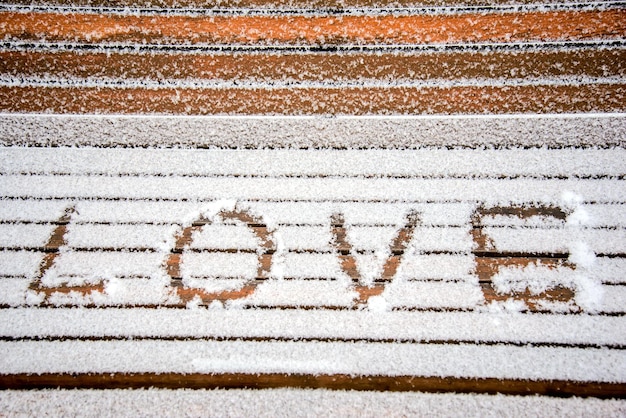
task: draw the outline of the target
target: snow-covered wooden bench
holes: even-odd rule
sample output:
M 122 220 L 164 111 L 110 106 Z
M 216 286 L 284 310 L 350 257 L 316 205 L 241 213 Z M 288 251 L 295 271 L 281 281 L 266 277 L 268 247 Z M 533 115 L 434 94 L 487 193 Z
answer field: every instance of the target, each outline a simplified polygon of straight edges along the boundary
M 436 391 L 570 394 L 619 397 L 623 389 L 624 266 L 623 155 L 622 149 L 404 150 L 214 150 L 7 148 L 2 150 L 2 232 L 0 312 L 4 341 L 1 383 L 6 387 L 130 387 L 150 385 L 168 387 L 283 386 Z
M 403 9 L 371 6 L 354 1 L 340 8 L 276 9 L 260 3 L 222 9 L 154 8 L 149 3 L 118 2 L 119 8 L 95 4 L 81 8 L 68 2 L 47 0 L 40 6 L 1 5 L 0 13 L 0 215 L 0 389 L 74 388 L 89 389 L 163 388 L 167 389 L 314 388 L 435 393 L 485 395 L 546 395 L 544 399 L 572 396 L 622 400 L 593 404 L 606 414 L 623 412 L 626 392 L 626 186 L 626 124 L 624 116 L 625 9 L 623 3 L 524 5 L 466 3 L 430 8 L 413 2 Z M 593 407 L 575 398 L 554 408 Z M 0 402 L 25 397 L 28 392 L 10 392 Z

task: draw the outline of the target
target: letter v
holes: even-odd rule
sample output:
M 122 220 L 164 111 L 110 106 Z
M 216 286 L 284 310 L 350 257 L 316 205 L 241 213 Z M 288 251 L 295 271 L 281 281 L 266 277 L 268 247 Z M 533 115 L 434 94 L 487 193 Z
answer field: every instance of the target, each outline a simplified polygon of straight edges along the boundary
M 387 282 L 391 282 L 395 276 L 401 261 L 402 256 L 412 238 L 415 229 L 420 221 L 419 216 L 416 211 L 412 210 L 408 212 L 404 226 L 398 230 L 391 242 L 389 248 L 388 256 L 384 263 L 382 270 L 382 274 L 370 285 L 366 285 L 362 283 L 362 279 L 357 267 L 357 261 L 353 252 L 352 245 L 348 242 L 344 216 L 340 213 L 331 215 L 331 229 L 333 237 L 333 243 L 340 259 L 342 270 L 351 278 L 353 287 L 358 294 L 357 306 L 361 306 L 366 305 L 370 297 L 380 295 L 383 291 Z

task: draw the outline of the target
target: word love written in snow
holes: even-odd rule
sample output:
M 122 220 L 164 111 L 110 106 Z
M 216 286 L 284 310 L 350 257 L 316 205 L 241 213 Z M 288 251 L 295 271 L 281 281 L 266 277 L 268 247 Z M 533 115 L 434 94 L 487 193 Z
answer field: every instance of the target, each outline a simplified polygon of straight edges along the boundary
M 251 296 L 264 280 L 272 278 L 272 266 L 279 251 L 275 235 L 276 231 L 266 226 L 263 219 L 240 205 L 224 203 L 218 210 L 209 215 L 202 212 L 190 225 L 181 229 L 175 236 L 175 245 L 166 257 L 162 265 L 170 279 L 170 286 L 184 304 L 199 298 L 205 305 L 217 301 L 223 302 Z M 504 268 L 512 267 L 521 268 L 532 266 L 550 269 L 562 268 L 576 270 L 576 264 L 571 261 L 568 254 L 548 257 L 540 254 L 517 254 L 513 257 L 507 257 L 498 252 L 492 238 L 484 231 L 483 220 L 488 217 L 507 216 L 520 218 L 541 217 L 565 220 L 569 212 L 555 206 L 531 204 L 487 207 L 480 205 L 476 207 L 471 217 L 473 247 L 472 251 L 476 266 L 475 271 L 478 277 L 485 301 L 504 301 L 512 298 L 523 301 L 531 308 L 542 301 L 570 303 L 576 296 L 576 285 L 567 280 L 562 283 L 549 283 L 540 290 L 531 290 L 527 285 L 521 290 L 518 285 L 515 291 L 499 289 L 492 279 Z M 241 288 L 213 292 L 183 285 L 180 272 L 183 253 L 191 246 L 194 235 L 207 225 L 226 220 L 242 223 L 256 236 L 259 247 L 256 252 L 258 259 L 257 277 L 247 282 Z M 356 295 L 352 307 L 359 308 L 367 305 L 371 298 L 382 294 L 386 287 L 395 277 L 405 251 L 413 238 L 415 230 L 421 223 L 419 212 L 411 210 L 406 215 L 404 225 L 396 231 L 391 241 L 378 278 L 374 280 L 365 280 L 357 267 L 357 258 L 348 237 L 343 214 L 337 212 L 331 216 L 332 241 L 341 269 L 350 279 L 350 286 Z M 58 248 L 67 244 L 66 239 L 67 228 L 75 211 L 75 207 L 68 207 L 59 221 L 46 247 L 58 249 L 46 254 L 41 262 L 38 275 L 28 288 L 41 296 L 39 300 L 43 303 L 54 293 L 77 293 L 106 292 L 104 283 L 75 286 L 46 286 L 43 279 L 60 255 Z

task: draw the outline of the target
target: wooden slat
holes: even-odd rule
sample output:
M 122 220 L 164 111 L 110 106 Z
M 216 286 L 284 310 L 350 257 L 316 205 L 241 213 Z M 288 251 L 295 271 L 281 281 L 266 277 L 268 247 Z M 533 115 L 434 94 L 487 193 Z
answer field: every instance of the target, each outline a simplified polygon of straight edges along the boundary
M 543 41 L 580 41 L 594 39 L 621 39 L 626 32 L 626 16 L 624 11 L 618 9 L 602 11 L 565 11 L 517 13 L 514 20 L 507 14 L 419 15 L 349 16 L 221 16 L 201 17 L 176 15 L 164 16 L 142 16 L 130 15 L 33 13 L 0 12 L 0 38 L 8 40 L 63 42 L 111 42 L 195 44 L 336 44 L 341 43 L 374 44 L 396 44 Z
M 448 114 L 477 113 L 531 113 L 620 112 L 624 110 L 623 98 L 626 94 L 626 85 L 619 84 L 568 86 L 536 86 L 416 88 L 395 87 L 387 88 L 347 88 L 257 89 L 249 88 L 199 89 L 143 89 L 27 87 L 0 87 L 0 110 L 7 112 L 29 112 L 129 114 L 252 114 L 280 115 L 299 114 L 347 114 L 358 115 L 381 114 Z
M 335 54 L 331 53 L 280 53 L 192 54 L 160 53 L 146 54 L 127 52 L 118 53 L 84 52 L 0 51 L 0 74 L 13 77 L 48 77 L 53 79 L 109 77 L 115 79 L 144 81 L 209 80 L 233 80 L 243 82 L 291 81 L 296 82 L 353 82 L 357 80 L 379 80 L 392 84 L 405 81 L 506 78 L 565 77 L 623 77 L 626 73 L 626 48 L 585 49 L 559 50 L 470 52 L 364 53 Z
M 108 374 L 38 374 L 0 375 L 0 386 L 4 389 L 50 389 L 101 388 L 105 389 L 122 388 L 144 388 L 149 387 L 175 389 L 185 388 L 192 389 L 209 389 L 224 388 L 233 389 L 252 388 L 263 389 L 289 387 L 342 390 L 407 391 L 435 393 L 478 393 L 516 395 L 533 395 L 594 397 L 606 399 L 623 397 L 626 393 L 626 385 L 619 383 L 608 383 L 532 380 L 474 379 L 407 376 L 396 376 L 390 377 L 378 376 L 324 375 L 296 374 L 218 374 L 214 375 L 192 374 L 134 374 L 106 373 Z

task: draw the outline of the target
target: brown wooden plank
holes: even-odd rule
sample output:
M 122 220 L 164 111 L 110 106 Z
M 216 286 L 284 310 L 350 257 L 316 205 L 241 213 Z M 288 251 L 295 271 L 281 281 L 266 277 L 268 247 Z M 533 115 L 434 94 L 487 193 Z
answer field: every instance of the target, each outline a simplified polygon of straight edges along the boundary
M 575 266 L 568 262 L 567 255 L 561 255 L 561 257 L 543 257 L 521 256 L 510 257 L 476 256 L 476 272 L 481 282 L 491 282 L 492 277 L 497 274 L 500 268 L 506 267 L 513 268 L 522 268 L 531 264 L 540 265 L 549 269 L 564 267 L 574 268 Z
M 0 12 L 0 39 L 7 40 L 92 43 L 97 42 L 117 42 L 173 44 L 347 44 L 412 44 L 541 41 L 570 41 L 623 39 L 626 32 L 626 9 L 593 11 L 557 11 L 516 13 L 514 17 L 505 13 L 474 13 L 455 15 L 347 15 L 343 16 L 261 15 L 210 16 L 174 15 L 124 15 L 77 13 L 68 14 L 44 12 Z
M 374 8 L 398 8 L 444 6 L 480 6 L 537 4 L 542 5 L 547 3 L 536 0 L 387 0 L 294 0 L 280 2 L 275 0 L 142 0 L 12 0 L 11 4 L 33 5 L 66 6 L 113 7 L 162 8 L 206 8 L 210 9 L 235 8 L 255 8 L 288 9 L 300 8 L 307 9 L 336 9 L 369 7 Z M 606 0 L 601 0 L 596 3 L 612 3 Z
M 380 80 L 388 82 L 430 80 L 449 80 L 460 79 L 564 77 L 572 76 L 595 77 L 626 76 L 626 48 L 614 49 L 595 49 L 509 52 L 495 51 L 487 53 L 471 52 L 438 52 L 382 54 L 364 53 L 334 54 L 327 53 L 289 54 L 238 53 L 228 54 L 164 54 L 97 53 L 18 51 L 0 51 L 0 73 L 15 77 L 45 76 L 53 79 L 106 77 L 130 80 L 178 80 L 195 79 L 249 81 L 289 80 L 300 82 L 311 81 L 316 82 L 366 80 Z
M 0 86 L 0 112 L 135 114 L 175 114 L 198 115 L 222 114 L 245 115 L 292 115 L 345 114 L 357 115 L 432 114 L 532 113 L 621 112 L 626 110 L 626 84 L 604 84 L 600 85 L 531 86 L 441 87 L 337 88 L 258 89 L 248 88 L 194 89 L 89 88 L 31 87 Z
M 338 390 L 362 390 L 442 393 L 446 392 L 521 395 L 543 395 L 565 397 L 571 396 L 609 398 L 626 398 L 626 384 L 618 383 L 561 381 L 563 380 L 522 380 L 485 378 L 481 379 L 469 378 L 406 376 L 361 376 L 341 375 L 275 374 L 207 374 L 143 373 L 125 374 L 121 373 L 91 374 L 80 373 L 72 374 L 8 374 L 0 375 L 0 389 L 32 389 L 59 388 L 63 389 L 90 388 L 96 389 L 145 388 L 149 387 L 173 389 L 185 388 L 194 389 L 212 389 L 216 388 L 233 389 L 247 388 L 262 389 L 291 387 L 296 388 L 320 388 Z
M 528 306 L 528 310 L 532 312 L 541 312 L 546 310 L 541 308 L 541 303 L 546 302 L 550 303 L 557 302 L 561 302 L 566 303 L 574 300 L 575 292 L 571 289 L 559 286 L 542 292 L 538 294 L 534 294 L 527 289 L 522 292 L 505 293 L 505 294 L 497 292 L 491 283 L 481 283 L 481 288 L 486 302 L 488 303 L 505 301 L 510 299 L 524 302 Z

